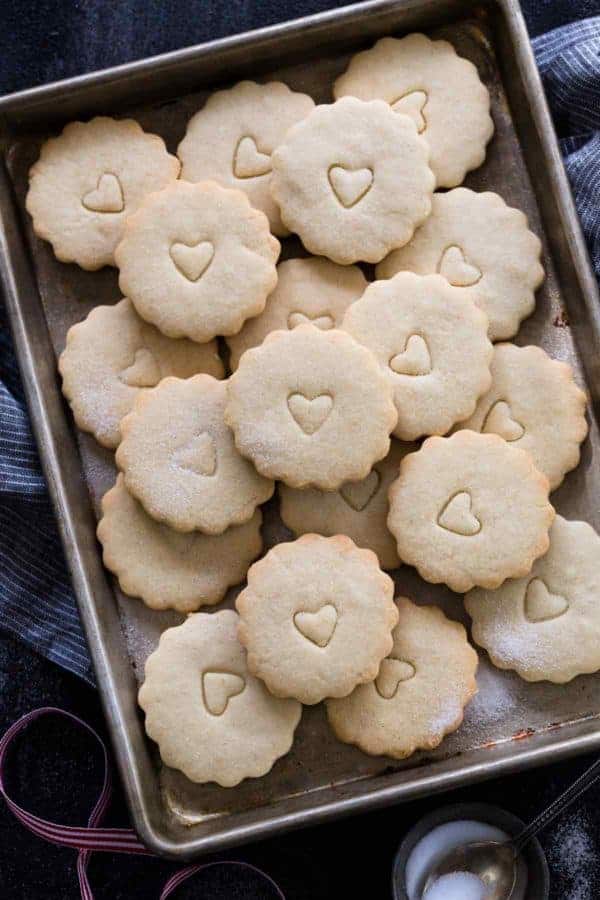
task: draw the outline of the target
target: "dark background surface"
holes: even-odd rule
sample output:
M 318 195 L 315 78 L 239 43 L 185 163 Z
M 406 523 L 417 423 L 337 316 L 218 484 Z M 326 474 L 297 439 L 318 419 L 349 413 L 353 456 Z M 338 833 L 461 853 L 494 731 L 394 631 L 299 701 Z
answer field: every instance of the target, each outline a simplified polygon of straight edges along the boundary
M 117 0 L 0 0 L 0 94 L 341 5 L 321 0 Z M 429 810 L 443 803 L 468 799 L 496 803 L 527 819 L 579 774 L 591 760 L 583 758 L 462 791 L 304 831 L 228 853 L 228 857 L 247 860 L 262 866 L 279 882 L 289 900 L 336 900 L 340 898 L 388 898 L 392 856 L 405 831 Z M 84 824 L 100 788 L 100 758 L 91 741 L 60 721 L 43 720 L 19 744 L 19 762 L 11 767 L 9 786 L 16 800 L 42 816 L 69 824 Z M 73 711 L 106 735 L 96 692 L 0 632 L 0 733 L 20 715 L 40 705 L 54 705 Z M 73 900 L 79 897 L 73 852 L 46 844 L 23 829 L 0 802 L 0 896 L 5 900 Z M 551 900 L 598 900 L 600 896 L 600 788 L 596 788 L 542 838 L 552 873 Z M 97 854 L 89 869 L 97 900 L 157 899 L 162 884 L 175 867 L 162 861 Z M 179 888 L 177 898 L 203 897 L 209 900 L 268 900 L 275 895 L 256 880 L 246 879 L 242 888 L 238 875 L 214 869 Z M 578 18 L 600 14 L 600 0 L 523 0 L 532 36 Z M 128 825 L 127 813 L 118 790 L 110 812 L 109 824 Z

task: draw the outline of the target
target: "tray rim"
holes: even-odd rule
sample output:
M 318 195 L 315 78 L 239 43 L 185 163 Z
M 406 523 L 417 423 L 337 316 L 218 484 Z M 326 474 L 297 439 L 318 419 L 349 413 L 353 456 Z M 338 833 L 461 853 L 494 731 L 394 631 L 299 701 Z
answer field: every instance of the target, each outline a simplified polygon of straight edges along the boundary
M 369 789 L 370 778 L 344 784 L 335 789 L 323 787 L 329 798 L 318 805 L 265 816 L 268 806 L 254 809 L 255 821 L 235 826 L 223 819 L 224 828 L 216 833 L 178 840 L 162 829 L 149 805 L 127 722 L 127 711 L 118 699 L 117 680 L 101 638 L 102 624 L 94 604 L 93 589 L 79 545 L 81 530 L 77 510 L 71 509 L 65 494 L 65 477 L 58 450 L 74 453 L 77 466 L 82 469 L 57 385 L 38 383 L 39 360 L 34 359 L 29 342 L 30 323 L 21 306 L 20 294 L 32 289 L 37 297 L 36 283 L 31 271 L 27 272 L 26 251 L 17 221 L 11 221 L 3 206 L 0 210 L 0 273 L 31 418 L 75 588 L 77 600 L 118 765 L 134 826 L 144 843 L 161 856 L 184 859 L 279 832 L 378 807 L 543 764 L 600 747 L 600 723 L 596 717 L 576 721 L 577 734 L 564 735 L 574 724 L 564 723 L 555 736 L 547 731 L 533 735 L 516 754 L 508 740 L 492 748 L 484 761 L 479 757 L 466 765 L 456 756 L 397 772 L 390 783 Z M 162 70 L 241 47 L 249 48 L 258 42 L 329 25 L 333 27 L 356 18 L 396 10 L 435 7 L 435 0 L 370 0 L 366 3 L 355 4 L 82 75 L 0 97 L 0 121 L 72 93 L 108 84 L 121 78 Z M 582 294 L 593 323 L 596 336 L 600 336 L 600 301 L 597 282 L 593 273 L 521 10 L 517 0 L 492 0 L 506 20 L 543 153 L 555 190 L 555 199 Z M 11 191 L 5 171 L 0 182 L 0 195 Z

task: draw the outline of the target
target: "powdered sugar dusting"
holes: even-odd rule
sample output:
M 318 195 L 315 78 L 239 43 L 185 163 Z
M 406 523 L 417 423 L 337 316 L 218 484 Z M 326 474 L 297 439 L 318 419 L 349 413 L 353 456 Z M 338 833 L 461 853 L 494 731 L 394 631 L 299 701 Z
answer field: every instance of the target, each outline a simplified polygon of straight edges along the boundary
M 455 726 L 462 714 L 463 706 L 462 698 L 451 698 L 445 695 L 443 698 L 443 707 L 440 703 L 440 709 L 434 710 L 435 714 L 430 721 L 430 727 L 433 733 L 442 735 L 446 733 Z
M 547 856 L 549 864 L 557 879 L 555 895 L 563 900 L 595 900 L 600 894 L 600 851 L 594 838 L 592 824 L 583 810 L 568 814 L 550 833 L 551 837 L 547 846 Z
M 478 692 L 472 700 L 468 710 L 469 719 L 474 723 L 482 724 L 501 721 L 508 715 L 517 702 L 514 689 L 514 679 L 510 675 L 492 667 L 488 660 L 480 658 L 477 676 Z

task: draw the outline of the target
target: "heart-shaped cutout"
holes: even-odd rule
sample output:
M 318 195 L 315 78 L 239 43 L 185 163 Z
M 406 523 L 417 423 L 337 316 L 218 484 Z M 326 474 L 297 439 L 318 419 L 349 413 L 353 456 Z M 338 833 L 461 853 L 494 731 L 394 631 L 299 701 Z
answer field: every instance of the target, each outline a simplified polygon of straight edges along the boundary
M 90 191 L 83 196 L 82 201 L 83 206 L 90 211 L 101 213 L 119 213 L 123 211 L 124 207 L 124 197 L 122 187 L 118 178 L 114 173 L 106 172 L 99 177 L 96 188 Z
M 327 393 L 320 394 L 314 397 L 310 398 L 302 393 L 298 392 L 290 395 L 287 401 L 288 408 L 293 418 L 301 429 L 308 435 L 314 434 L 324 423 L 333 408 L 333 397 Z
M 446 530 L 462 536 L 473 536 L 481 531 L 481 522 L 472 512 L 472 499 L 468 491 L 461 491 L 452 496 L 443 507 L 438 517 L 437 524 Z
M 535 623 L 552 620 L 561 616 L 569 609 L 569 603 L 564 596 L 552 593 L 542 579 L 535 577 L 527 584 L 524 606 L 525 616 L 530 622 Z
M 360 512 L 365 509 L 378 490 L 380 482 L 380 476 L 377 470 L 373 469 L 367 477 L 357 482 L 346 482 L 339 490 L 340 495 L 349 506 L 356 511 Z
M 169 251 L 171 259 L 181 274 L 188 280 L 192 282 L 198 281 L 208 268 L 214 256 L 214 245 L 209 241 L 201 241 L 195 244 L 189 245 L 182 242 L 174 242 L 171 246 Z
M 315 612 L 302 611 L 295 614 L 293 618 L 294 624 L 302 636 L 314 644 L 321 648 L 326 647 L 330 642 L 336 627 L 338 616 L 336 608 L 331 604 L 326 604 Z
M 216 448 L 213 438 L 206 431 L 196 435 L 186 444 L 176 450 L 173 455 L 173 461 L 178 467 L 202 476 L 213 476 L 217 468 L 217 455 Z
M 271 159 L 270 155 L 259 150 L 256 142 L 252 136 L 244 136 L 239 140 L 234 154 L 233 163 L 233 173 L 236 178 L 243 179 L 252 178 L 267 174 L 271 171 Z
M 246 686 L 245 679 L 241 676 L 232 673 L 216 671 L 205 671 L 202 677 L 202 688 L 205 708 L 212 716 L 219 716 L 223 714 L 232 698 L 242 693 Z
M 352 169 L 339 165 L 332 165 L 328 172 L 329 181 L 333 191 L 339 202 L 346 208 L 351 208 L 364 198 L 371 188 L 374 180 L 374 172 L 369 168 Z
M 409 116 L 414 121 L 419 133 L 421 133 L 426 129 L 427 123 L 424 114 L 424 110 L 428 100 L 428 95 L 423 90 L 414 90 L 399 98 L 391 104 L 393 110 L 398 113 Z
M 323 330 L 328 330 L 334 327 L 334 319 L 329 314 L 316 315 L 314 318 L 302 312 L 297 311 L 291 313 L 288 317 L 288 328 L 291 330 L 299 325 L 306 324 L 311 324 Z
M 387 699 L 391 699 L 396 695 L 399 685 L 403 682 L 412 679 L 416 673 L 415 667 L 409 662 L 404 660 L 388 657 L 382 661 L 378 675 L 375 684 L 376 689 L 382 698 Z
M 161 373 L 157 362 L 151 351 L 146 348 L 140 348 L 135 353 L 133 361 L 129 366 L 120 373 L 119 378 L 126 385 L 139 388 L 149 387 L 153 387 L 161 380 Z
M 408 338 L 405 345 L 405 349 L 401 352 L 391 357 L 389 364 L 390 368 L 397 374 L 412 376 L 423 376 L 428 374 L 432 371 L 431 355 L 427 344 L 425 340 L 421 335 L 415 334 L 411 334 Z
M 481 271 L 475 266 L 468 262 L 462 249 L 458 245 L 453 245 L 446 248 L 441 256 L 438 268 L 438 273 L 442 275 L 448 282 L 454 286 L 466 287 L 474 285 L 481 279 L 482 275 Z
M 510 406 L 506 401 L 498 400 L 492 406 L 489 410 L 484 420 L 482 428 L 482 433 L 494 433 L 500 435 L 506 442 L 513 442 L 518 440 L 525 434 L 525 427 L 513 417 Z

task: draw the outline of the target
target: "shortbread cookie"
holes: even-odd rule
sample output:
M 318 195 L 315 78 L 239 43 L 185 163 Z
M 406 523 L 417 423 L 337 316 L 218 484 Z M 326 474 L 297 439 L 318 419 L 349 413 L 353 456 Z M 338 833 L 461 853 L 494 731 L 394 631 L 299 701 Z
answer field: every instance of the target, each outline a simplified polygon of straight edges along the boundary
M 248 671 L 245 652 L 237 638 L 238 615 L 230 610 L 191 614 L 183 624 L 163 632 L 157 649 L 148 658 L 145 665 L 145 680 L 139 692 L 139 703 L 146 715 L 145 722 L 146 733 L 157 743 L 164 764 L 182 771 L 193 783 L 215 782 L 224 787 L 233 787 L 245 778 L 264 776 L 276 761 L 291 749 L 295 729 L 301 717 L 301 704 L 293 700 L 273 697 L 261 682 Z
M 251 519 L 257 506 L 269 499 L 274 490 L 273 482 L 261 476 L 236 450 L 232 436 L 223 419 L 226 395 L 226 384 L 207 375 L 198 375 L 187 380 L 166 378 L 157 387 L 137 396 L 132 412 L 121 421 L 123 439 L 117 450 L 116 461 L 123 473 L 127 490 L 140 501 L 150 516 L 178 531 L 187 532 L 196 529 L 216 536 L 232 525 L 241 525 Z
M 280 513 L 285 525 L 297 536 L 313 533 L 329 536 L 340 534 L 347 535 L 360 547 L 370 549 L 376 554 L 383 569 L 394 569 L 400 565 L 395 540 L 387 528 L 387 517 L 389 512 L 388 489 L 398 475 L 400 460 L 409 452 L 415 452 L 417 444 L 401 444 L 393 440 L 388 456 L 376 464 L 366 478 L 357 482 L 346 482 L 336 491 L 323 491 L 313 488 L 299 490 L 279 484 Z
M 286 231 L 281 220 L 278 208 L 270 194 L 271 155 L 290 127 L 310 113 L 314 107 L 314 101 L 308 95 L 292 91 L 283 82 L 258 83 L 243 80 L 232 88 L 212 93 L 204 106 L 188 123 L 186 134 L 177 151 L 182 164 L 181 178 L 191 182 L 212 179 L 226 186 L 241 189 L 247 194 L 252 206 L 266 213 L 275 234 L 284 235 Z
M 398 420 L 390 386 L 372 354 L 340 330 L 323 331 L 308 323 L 289 331 L 271 332 L 262 345 L 244 352 L 237 370 L 229 379 L 225 421 L 233 430 L 238 451 L 252 461 L 262 475 L 281 480 L 292 487 L 314 486 L 326 490 L 335 490 L 348 480 L 357 481 L 367 476 L 374 463 L 386 456 L 390 445 L 389 435 Z
M 443 40 L 432 40 L 422 34 L 414 33 L 400 39 L 388 37 L 379 40 L 371 49 L 354 55 L 346 72 L 334 84 L 334 97 L 339 98 L 348 94 L 364 100 L 381 99 L 389 103 L 395 112 L 409 116 L 430 146 L 430 165 L 439 187 L 454 187 L 462 182 L 467 172 L 480 166 L 485 158 L 485 148 L 495 129 L 490 114 L 490 97 L 487 89 L 480 80 L 476 67 L 469 61 L 459 56 L 451 44 Z
M 402 596 L 397 600 L 399 619 L 393 634 L 394 644 L 391 653 L 382 663 L 376 681 L 357 687 L 349 697 L 328 700 L 326 705 L 330 724 L 339 739 L 357 746 L 365 752 L 374 755 L 384 754 L 401 760 L 419 749 L 430 750 L 438 746 L 446 735 L 456 730 L 461 724 L 465 707 L 477 690 L 475 676 L 478 660 L 477 654 L 467 641 L 465 629 L 461 624 L 447 619 L 439 608 L 432 606 L 418 606 Z
M 262 313 L 268 295 L 277 283 L 276 264 L 280 248 L 279 242 L 271 236 L 266 215 L 251 208 L 245 194 L 208 181 L 195 184 L 178 182 L 148 198 L 137 213 L 127 220 L 123 238 L 114 255 L 120 270 L 119 282 L 122 292 L 131 299 L 138 313 L 170 337 L 187 337 L 204 343 L 217 335 L 229 335 L 238 332 L 246 318 Z
M 30 170 L 30 184 L 26 202 L 36 235 L 51 243 L 56 257 L 63 262 L 74 262 L 88 270 L 96 270 L 106 265 L 114 265 L 114 251 L 122 236 L 126 218 L 137 209 L 150 192 L 158 191 L 178 178 L 180 164 L 176 157 L 168 154 L 163 140 L 159 136 L 144 132 L 138 123 L 132 119 L 118 120 L 106 117 L 97 117 L 88 122 L 74 122 L 67 125 L 59 137 L 48 140 L 42 147 L 39 159 Z
M 215 340 L 202 345 L 186 339 L 175 340 L 167 337 L 139 317 L 128 299 L 123 299 L 113 306 L 100 306 L 93 309 L 85 320 L 71 327 L 67 335 L 66 346 L 59 359 L 58 366 L 63 380 L 62 389 L 71 406 L 76 423 L 79 428 L 94 435 L 101 445 L 115 449 L 121 440 L 120 421 L 132 409 L 136 396 L 145 389 L 156 386 L 161 379 L 171 375 L 185 379 L 199 373 L 206 373 L 218 378 L 223 378 L 224 371 Z
M 345 264 L 358 261 L 377 262 L 393 249 L 409 241 L 416 226 L 423 222 L 430 212 L 434 177 L 428 165 L 429 149 L 425 140 L 419 136 L 412 120 L 395 114 L 387 103 L 377 100 L 366 103 L 350 96 L 329 105 L 318 106 L 303 120 L 291 128 L 272 156 L 273 171 L 271 191 L 280 208 L 284 224 L 299 235 L 307 249 L 314 254 L 327 256 L 335 262 Z
M 473 590 L 465 598 L 466 608 L 473 620 L 473 639 L 487 650 L 492 661 L 498 668 L 514 670 L 527 681 L 546 680 L 557 683 L 565 683 L 582 674 L 592 673 L 600 670 L 600 537 L 589 524 L 579 521 L 568 521 L 557 515 L 550 531 L 550 546 L 548 552 L 536 561 L 528 577 L 508 581 L 496 591 Z
M 141 599 L 152 609 L 174 609 L 182 613 L 193 612 L 206 605 L 213 605 L 222 600 L 228 588 L 244 580 L 249 566 L 262 552 L 260 529 L 262 515 L 259 509 L 246 524 L 227 529 L 223 534 L 214 536 L 195 532 L 184 534 L 175 531 L 149 517 L 142 507 L 126 490 L 123 475 L 119 474 L 116 484 L 102 498 L 102 516 L 97 529 L 98 538 L 103 546 L 104 565 L 117 576 L 122 592 Z
M 527 218 L 521 211 L 507 206 L 500 196 L 492 192 L 476 193 L 464 187 L 444 193 L 436 193 L 433 198 L 431 215 L 406 246 L 394 252 L 377 267 L 377 278 L 389 278 L 403 269 L 423 274 L 440 273 L 454 286 L 467 288 L 470 295 L 488 316 L 490 337 L 493 341 L 510 338 L 517 332 L 521 321 L 533 312 L 535 304 L 534 292 L 543 281 L 544 271 L 540 263 L 541 241 L 528 228 Z
M 566 473 L 577 466 L 580 456 L 580 445 L 586 436 L 588 428 L 585 416 L 586 397 L 583 391 L 575 384 L 571 367 L 565 363 L 551 358 L 538 346 L 520 347 L 507 343 L 495 346 L 491 367 L 493 380 L 490 389 L 479 401 L 473 415 L 462 423 L 460 427 L 486 433 L 496 433 L 513 445 L 529 452 L 537 468 L 548 478 L 552 490 L 558 487 Z
M 545 553 L 549 545 L 548 530 L 556 514 L 548 501 L 549 485 L 547 479 L 536 470 L 528 453 L 512 447 L 496 435 L 460 431 L 448 438 L 429 437 L 417 453 L 406 456 L 401 464 L 399 476 L 390 489 L 390 512 L 387 524 L 396 539 L 401 560 L 416 567 L 422 577 L 432 583 L 444 583 L 457 592 L 465 592 L 475 586 L 495 589 L 507 578 L 518 578 L 528 574 L 535 559 Z
M 312 257 L 305 259 L 291 259 L 278 265 L 278 285 L 268 299 L 264 313 L 247 321 L 239 333 L 226 340 L 231 351 L 230 364 L 232 371 L 236 369 L 243 351 L 251 347 L 258 346 L 271 331 L 292 329 L 301 324 L 310 323 L 323 330 L 340 327 L 345 312 L 349 305 L 359 298 L 367 286 L 367 282 L 361 270 L 355 266 L 339 266 L 323 258 Z
M 278 544 L 261 560 L 253 565 L 248 572 L 248 585 L 237 598 L 236 605 L 241 618 L 237 636 L 248 652 L 248 669 L 264 681 L 270 692 L 276 696 L 296 698 L 306 704 L 315 704 L 327 697 L 343 697 L 350 693 L 356 685 L 371 681 L 377 676 L 381 661 L 392 649 L 392 631 L 399 617 L 393 600 L 394 586 L 392 580 L 379 569 L 375 555 L 369 550 L 360 549 L 347 537 L 340 535 L 328 538 L 308 533 L 294 542 Z
M 457 422 L 474 410 L 478 399 L 491 384 L 490 364 L 493 348 L 487 336 L 488 319 L 463 289 L 453 287 L 439 275 L 421 276 L 402 271 L 391 279 L 371 283 L 361 299 L 348 308 L 342 327 L 376 356 L 393 390 L 398 419 L 394 434 L 404 440 L 413 440 L 423 435 L 444 434 Z

